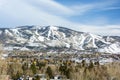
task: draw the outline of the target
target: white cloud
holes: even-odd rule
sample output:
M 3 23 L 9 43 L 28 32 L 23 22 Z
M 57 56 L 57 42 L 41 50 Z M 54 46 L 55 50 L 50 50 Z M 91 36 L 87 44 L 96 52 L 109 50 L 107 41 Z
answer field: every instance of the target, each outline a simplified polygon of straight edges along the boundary
M 120 28 L 119 30 L 120 26 L 120 25 L 107 25 L 99 26 L 87 25 L 83 25 L 82 27 L 81 25 L 81 29 L 80 27 L 81 31 L 88 32 L 100 35 L 115 35 L 120 36 L 119 33 L 120 35 Z
M 120 9 L 120 7 L 105 7 L 107 8 L 105 8 L 101 9 L 106 11 L 107 10 L 113 10 Z
M 57 14 L 60 15 L 69 15 L 74 13 L 75 12 L 71 9 L 67 7 L 52 0 L 28 0 L 30 1 L 26 0 L 27 1 L 24 0 L 23 1 L 32 6 L 37 8 L 38 10 L 41 9 L 49 13 L 49 14 L 52 13 L 52 14 L 57 15 Z
M 65 19 L 60 16 L 57 16 L 53 14 L 49 14 L 49 13 L 39 8 L 37 8 L 32 5 L 32 6 L 28 4 L 21 0 L 16 0 L 18 1 L 14 0 L 12 0 L 6 5 L 2 7 L 5 7 L 1 9 L 0 12 L 4 13 L 2 14 L 6 13 L 7 15 L 5 16 L 4 14 L 4 17 L 12 17 L 12 18 L 15 22 L 16 20 L 21 22 L 18 23 L 29 24 L 31 25 L 32 24 L 50 25 L 59 25 L 63 24 L 66 25 L 71 23 L 71 22 Z
M 115 9 L 119 9 L 119 7 L 110 7 L 112 6 L 118 2 L 120 0 L 104 0 L 100 2 L 90 3 L 84 4 L 74 5 L 70 7 L 75 11 L 76 11 L 76 15 L 85 15 L 83 14 L 87 13 L 91 11 L 95 11 L 108 10 Z
M 32 0 L 28 1 L 29 0 L 24 1 L 26 0 L 0 0 L 0 7 L 0 23 L 4 25 L 11 26 L 16 25 L 20 26 L 18 25 L 52 25 L 65 26 L 72 29 L 79 31 L 89 32 L 97 34 L 108 35 L 116 35 L 120 34 L 120 30 L 118 30 L 116 29 L 120 27 L 120 25 L 107 25 L 107 24 L 101 27 L 102 26 L 85 25 L 81 23 L 76 23 L 71 21 L 66 18 L 65 19 L 65 15 L 70 15 L 68 16 L 75 15 L 77 14 L 75 13 L 77 9 L 75 10 L 74 10 L 70 8 L 65 6 L 58 3 L 53 0 L 35 0 L 37 1 Z M 85 5 L 80 8 L 81 13 L 84 13 L 97 6 Z M 104 20 L 103 19 L 107 22 L 107 20 L 103 18 L 100 20 Z M 1 2 L 3 2 L 6 1 L 4 4 Z M 57 16 L 58 15 L 60 16 Z

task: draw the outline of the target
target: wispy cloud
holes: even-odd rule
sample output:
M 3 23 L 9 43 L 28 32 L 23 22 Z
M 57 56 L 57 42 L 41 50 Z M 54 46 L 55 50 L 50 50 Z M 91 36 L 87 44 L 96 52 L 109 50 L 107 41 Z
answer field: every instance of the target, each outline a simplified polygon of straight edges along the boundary
M 120 29 L 117 28 L 120 28 L 120 25 L 106 25 L 100 26 L 86 25 L 82 25 L 80 29 L 81 29 L 81 31 L 93 33 L 100 35 L 115 35 L 120 36 L 119 33 L 120 35 Z
M 58 3 L 53 0 L 31 0 L 27 1 L 27 0 L 26 1 L 24 0 L 23 1 L 32 6 L 38 9 L 39 10 L 43 10 L 49 13 L 49 14 L 52 13 L 50 14 L 61 15 L 67 15 L 75 13 L 74 12 L 74 11 L 66 6 L 63 5 Z
M 16 20 L 21 22 L 18 22 L 24 24 L 22 25 L 26 24 L 30 24 L 28 25 L 34 24 L 49 25 L 59 25 L 64 24 L 68 24 L 72 23 L 70 21 L 65 19 L 61 16 L 57 16 L 54 14 L 50 14 L 45 10 L 38 8 L 35 7 L 37 6 L 34 6 L 24 2 L 25 1 L 19 0 L 12 0 L 7 2 L 10 2 L 5 4 L 7 5 L 5 5 L 1 6 L 5 8 L 0 9 L 1 14 L 3 14 L 0 16 L 4 15 L 4 19 L 6 17 L 10 18 L 8 17 L 12 17 L 12 18 L 15 22 Z M 5 16 L 4 13 L 8 14 Z M 52 5 L 51 9 L 53 7 L 54 9 L 55 5 L 54 8 Z M 10 23 L 13 24 L 17 24 L 15 23 Z M 49 6 L 52 4 L 48 4 Z M 46 0 L 46 4 L 47 2 L 47 0 Z M 43 3 L 45 3 L 44 1 Z
M 103 10 L 115 10 L 119 9 L 120 11 L 120 7 L 107 7 L 102 9 Z
M 70 8 L 73 9 L 75 11 L 77 11 L 75 12 L 79 15 L 84 15 L 84 14 L 92 11 L 96 11 L 107 10 L 116 9 L 120 9 L 120 7 L 116 7 L 112 6 L 114 5 L 120 0 L 104 0 L 100 2 L 97 2 L 90 3 L 84 4 L 74 5 Z
M 71 21 L 65 16 L 73 16 L 82 15 L 89 12 L 89 11 L 94 10 L 106 8 L 108 11 L 108 7 L 113 4 L 115 3 L 110 1 L 111 2 L 99 3 L 83 4 L 76 6 L 66 6 L 56 2 L 57 1 L 51 0 L 0 0 L 0 26 L 4 25 L 8 26 L 31 25 L 52 25 L 65 26 L 72 29 L 79 31 L 83 31 L 88 32 L 99 34 L 106 34 L 116 35 L 120 34 L 120 30 L 112 29 L 115 28 L 119 28 L 120 26 L 120 25 L 111 25 L 107 24 L 107 19 L 103 17 L 104 18 L 97 18 L 96 22 L 94 23 L 98 23 L 100 22 L 106 24 L 101 27 L 102 26 L 89 25 L 81 23 L 77 23 L 73 21 Z

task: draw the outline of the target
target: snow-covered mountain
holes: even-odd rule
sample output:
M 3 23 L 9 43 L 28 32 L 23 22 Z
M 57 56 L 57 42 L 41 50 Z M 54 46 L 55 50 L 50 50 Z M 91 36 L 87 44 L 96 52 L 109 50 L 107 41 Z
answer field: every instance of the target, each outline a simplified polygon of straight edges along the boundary
M 0 31 L 0 40 L 4 45 L 4 49 L 7 50 L 11 50 L 15 49 L 22 50 L 40 50 L 49 48 L 51 49 L 56 48 L 60 48 L 64 49 L 66 48 L 80 50 L 90 50 L 102 52 L 111 53 L 120 53 L 120 37 L 116 36 L 102 36 L 96 35 L 89 33 L 75 31 L 67 28 L 56 26 L 20 26 L 22 27 L 12 28 L 14 29 L 6 28 L 1 28 Z

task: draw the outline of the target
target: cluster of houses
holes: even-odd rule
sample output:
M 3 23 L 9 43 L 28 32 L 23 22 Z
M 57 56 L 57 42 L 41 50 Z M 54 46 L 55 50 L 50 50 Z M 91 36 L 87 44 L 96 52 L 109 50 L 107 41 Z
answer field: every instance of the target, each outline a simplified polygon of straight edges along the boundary
M 37 77 L 37 80 L 48 80 L 47 78 L 45 74 L 36 74 L 32 77 L 28 76 L 24 77 L 24 75 L 19 78 L 18 80 L 35 80 Z M 61 75 L 53 75 L 55 76 L 51 79 L 48 79 L 51 80 L 71 80 L 69 79 L 63 79 L 63 76 Z
M 2 57 L 5 58 L 9 57 L 16 58 L 26 58 L 27 60 L 27 57 L 29 61 L 35 58 L 39 59 L 40 60 L 49 60 L 47 61 L 51 60 L 48 65 L 52 64 L 56 64 L 55 65 L 61 62 L 60 61 L 60 60 L 64 61 L 68 60 L 73 62 L 76 63 L 81 63 L 83 59 L 84 61 L 85 59 L 86 63 L 89 63 L 91 59 L 93 62 L 98 61 L 99 61 L 100 64 L 103 64 L 115 61 L 115 59 L 116 59 L 120 60 L 120 55 L 118 58 L 118 55 L 114 55 L 114 58 L 110 55 L 105 54 L 107 55 L 101 55 L 96 57 L 92 57 L 91 55 L 91 57 L 87 57 L 86 55 L 86 57 L 82 57 L 81 54 L 61 54 L 51 53 L 53 54 L 49 53 L 46 54 L 42 53 L 36 53 L 34 54 L 33 54 L 30 56 L 31 55 L 27 56 L 29 55 L 25 56 L 27 55 L 23 56 L 18 56 L 14 54 L 10 55 L 12 54 L 6 55 L 8 54 L 3 54 Z M 18 80 L 35 80 L 35 78 L 39 78 L 39 80 L 48 80 L 46 76 L 46 74 L 36 74 L 33 76 L 26 76 L 22 75 L 21 78 L 20 76 Z M 70 79 L 65 79 L 62 75 L 56 74 L 58 75 L 54 75 L 53 79 L 49 79 L 52 80 L 65 80 L 63 79 L 68 80 Z M 90 55 L 92 54 L 87 54 Z

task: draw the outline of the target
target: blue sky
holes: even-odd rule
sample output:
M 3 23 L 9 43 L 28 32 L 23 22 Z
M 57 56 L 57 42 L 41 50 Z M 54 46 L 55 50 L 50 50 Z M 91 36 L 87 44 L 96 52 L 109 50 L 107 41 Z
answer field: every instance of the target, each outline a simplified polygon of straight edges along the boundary
M 51 25 L 62 26 L 73 29 L 79 31 L 81 31 L 93 33 L 103 35 L 116 35 L 120 36 L 120 0 L 0 0 L 0 28 L 3 28 L 8 27 L 13 28 L 17 26 L 30 25 L 42 25 L 40 26 L 47 25 Z

